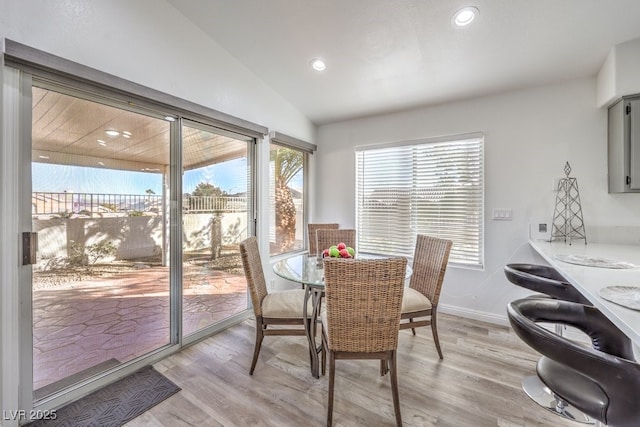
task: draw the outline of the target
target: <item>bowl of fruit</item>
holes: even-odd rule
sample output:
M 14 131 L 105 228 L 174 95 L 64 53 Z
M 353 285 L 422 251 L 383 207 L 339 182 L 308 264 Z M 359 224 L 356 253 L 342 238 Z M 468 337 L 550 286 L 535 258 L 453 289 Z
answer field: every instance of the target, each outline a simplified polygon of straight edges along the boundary
M 346 259 L 355 258 L 355 250 L 351 247 L 347 246 L 345 243 L 341 242 L 336 245 L 334 245 L 326 249 L 322 253 L 322 258 L 330 257 L 335 258 L 344 258 Z

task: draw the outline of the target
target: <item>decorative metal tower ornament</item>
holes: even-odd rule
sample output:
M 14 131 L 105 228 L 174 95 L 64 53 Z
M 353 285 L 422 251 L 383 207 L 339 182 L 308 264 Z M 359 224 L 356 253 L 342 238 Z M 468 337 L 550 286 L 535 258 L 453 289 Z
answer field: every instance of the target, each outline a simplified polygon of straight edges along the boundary
M 559 180 L 557 187 L 557 192 L 551 237 L 551 241 L 557 238 L 563 238 L 566 244 L 568 238 L 569 244 L 571 244 L 572 239 L 584 239 L 586 246 L 587 242 L 578 187 L 576 178 L 569 177 L 571 170 L 569 162 L 565 162 L 564 170 L 566 177 Z

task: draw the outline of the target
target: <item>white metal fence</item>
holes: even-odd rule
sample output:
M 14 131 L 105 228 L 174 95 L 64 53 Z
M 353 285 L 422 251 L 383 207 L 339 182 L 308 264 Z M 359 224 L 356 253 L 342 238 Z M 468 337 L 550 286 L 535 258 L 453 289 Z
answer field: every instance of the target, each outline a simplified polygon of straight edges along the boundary
M 111 216 L 126 216 L 136 213 L 162 213 L 162 196 L 153 194 L 138 195 L 114 194 L 55 192 L 33 192 L 32 197 L 32 215 L 37 216 L 46 215 L 60 217 L 68 217 L 72 215 L 83 215 L 91 217 L 112 214 Z M 247 210 L 247 197 L 211 196 L 183 196 L 183 211 L 193 213 L 226 212 L 242 212 Z

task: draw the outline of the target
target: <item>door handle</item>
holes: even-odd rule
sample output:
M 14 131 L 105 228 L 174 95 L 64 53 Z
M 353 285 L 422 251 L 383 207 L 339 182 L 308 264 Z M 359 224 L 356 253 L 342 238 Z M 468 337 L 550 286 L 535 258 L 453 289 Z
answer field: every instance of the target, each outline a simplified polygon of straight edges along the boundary
M 22 265 L 31 265 L 37 262 L 36 256 L 37 246 L 37 232 L 22 232 Z

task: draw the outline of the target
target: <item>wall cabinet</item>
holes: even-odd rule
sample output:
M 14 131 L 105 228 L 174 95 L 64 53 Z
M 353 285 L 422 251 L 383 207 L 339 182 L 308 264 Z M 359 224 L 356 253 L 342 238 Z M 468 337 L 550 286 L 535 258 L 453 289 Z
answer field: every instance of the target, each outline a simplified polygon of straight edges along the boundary
M 609 193 L 640 192 L 640 95 L 624 97 L 611 106 L 608 111 L 608 183 Z

